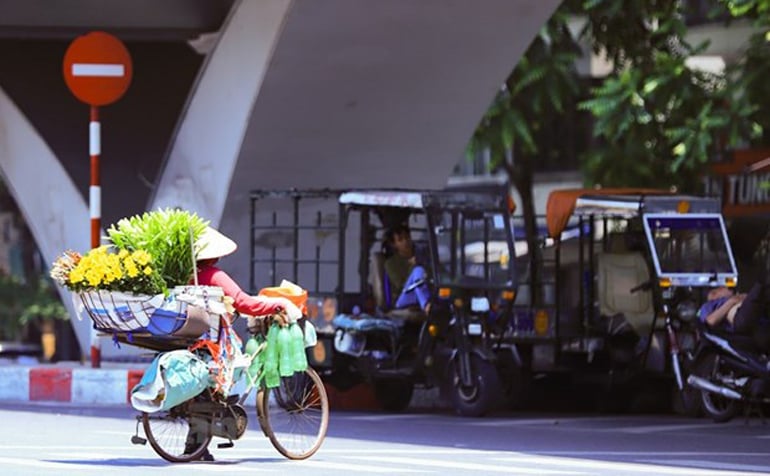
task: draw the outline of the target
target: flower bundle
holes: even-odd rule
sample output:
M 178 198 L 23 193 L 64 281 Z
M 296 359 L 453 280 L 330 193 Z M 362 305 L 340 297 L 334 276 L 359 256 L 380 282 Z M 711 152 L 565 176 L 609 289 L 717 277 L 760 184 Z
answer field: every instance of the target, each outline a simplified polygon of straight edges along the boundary
M 178 285 L 188 284 L 192 278 L 194 270 L 193 245 L 202 235 L 208 223 L 193 213 L 184 210 L 162 209 L 122 219 L 108 229 L 108 237 L 116 248 L 134 251 L 144 250 L 152 256 L 153 262 L 168 289 Z
M 73 291 L 103 290 L 135 293 L 152 295 L 166 292 L 165 284 L 158 271 L 154 266 L 153 257 L 145 250 L 129 251 L 121 248 L 117 253 L 110 252 L 108 246 L 101 246 L 90 251 L 84 255 L 71 251 L 67 251 L 57 258 L 51 269 L 50 275 L 55 281 Z

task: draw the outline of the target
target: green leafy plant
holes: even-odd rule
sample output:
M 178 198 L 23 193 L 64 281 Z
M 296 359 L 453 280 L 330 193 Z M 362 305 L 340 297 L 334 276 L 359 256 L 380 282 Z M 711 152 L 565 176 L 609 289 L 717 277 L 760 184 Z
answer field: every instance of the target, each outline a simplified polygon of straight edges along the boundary
M 41 275 L 37 277 L 34 281 L 26 286 L 27 292 L 22 311 L 19 316 L 19 322 L 23 325 L 41 320 L 69 320 L 69 315 L 66 309 L 62 303 L 50 280 Z
M 152 256 L 153 264 L 168 288 L 189 283 L 193 275 L 193 245 L 209 224 L 194 213 L 182 210 L 164 209 L 149 212 L 120 220 L 108 229 L 108 237 L 116 248 L 131 251 L 144 250 Z
M 18 340 L 23 337 L 26 325 L 39 324 L 44 321 L 61 320 L 69 320 L 69 314 L 61 302 L 50 281 L 45 276 L 41 275 L 35 277 L 26 283 L 18 277 L 2 273 L 0 277 L 0 340 Z

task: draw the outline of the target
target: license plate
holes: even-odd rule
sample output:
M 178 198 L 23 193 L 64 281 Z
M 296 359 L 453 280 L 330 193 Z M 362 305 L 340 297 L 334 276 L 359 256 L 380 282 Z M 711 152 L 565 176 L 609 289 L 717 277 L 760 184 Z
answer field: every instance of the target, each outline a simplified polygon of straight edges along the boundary
M 482 327 L 480 323 L 470 323 L 472 324 L 468 324 L 468 334 L 471 335 L 481 335 L 482 333 Z

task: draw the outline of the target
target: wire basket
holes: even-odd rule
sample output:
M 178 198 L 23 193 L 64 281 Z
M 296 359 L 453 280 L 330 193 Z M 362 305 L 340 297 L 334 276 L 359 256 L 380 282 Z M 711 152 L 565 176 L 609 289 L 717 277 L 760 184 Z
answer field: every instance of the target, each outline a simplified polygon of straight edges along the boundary
M 224 300 L 224 294 L 222 288 L 211 286 L 177 286 L 171 290 L 167 297 L 162 294 L 148 295 L 99 290 L 80 292 L 78 296 L 95 329 L 107 333 L 148 333 L 153 336 L 162 337 L 198 337 L 207 332 L 218 331 L 219 317 L 228 313 Z

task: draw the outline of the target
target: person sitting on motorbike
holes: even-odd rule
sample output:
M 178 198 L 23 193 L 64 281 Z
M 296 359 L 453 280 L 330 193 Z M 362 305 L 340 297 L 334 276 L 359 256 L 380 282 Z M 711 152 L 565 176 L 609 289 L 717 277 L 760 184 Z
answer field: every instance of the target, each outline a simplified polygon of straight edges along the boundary
M 710 328 L 738 334 L 747 334 L 756 332 L 764 313 L 768 298 L 765 283 L 755 283 L 747 294 L 737 294 L 730 288 L 723 286 L 711 289 L 707 295 L 707 300 L 701 307 L 699 311 L 699 320 Z
M 251 316 L 248 320 L 257 319 L 263 319 L 268 315 L 280 316 L 285 312 L 299 312 L 291 301 L 285 298 L 275 297 L 251 296 L 243 291 L 237 283 L 224 271 L 216 266 L 219 259 L 236 251 L 237 245 L 234 241 L 211 227 L 207 227 L 195 244 L 197 281 L 199 285 L 221 287 L 225 295 L 233 298 L 233 306 L 237 312 Z M 195 443 L 201 440 L 208 429 L 206 423 L 196 424 L 191 421 L 185 452 L 189 454 L 201 445 Z M 202 461 L 214 461 L 213 457 L 207 448 L 201 457 Z
M 391 256 L 386 259 L 384 264 L 386 273 L 391 285 L 391 300 L 395 300 L 394 308 L 404 308 L 416 305 L 429 314 L 431 296 L 427 280 L 427 273 L 423 262 L 417 256 L 408 225 L 400 224 L 389 229 L 385 235 L 385 242 L 393 252 Z

